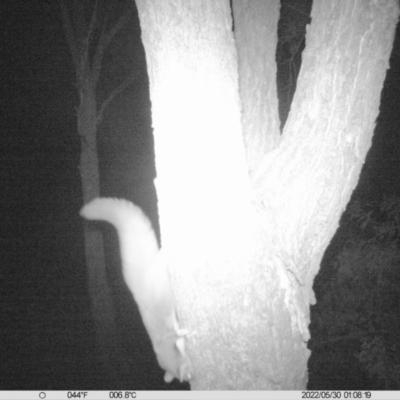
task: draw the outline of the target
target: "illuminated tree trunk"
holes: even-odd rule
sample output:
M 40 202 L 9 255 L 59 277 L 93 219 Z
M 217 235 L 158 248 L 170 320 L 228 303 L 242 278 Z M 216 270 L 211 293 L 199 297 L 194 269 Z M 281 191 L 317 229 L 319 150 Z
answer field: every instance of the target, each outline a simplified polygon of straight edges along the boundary
M 264 3 L 269 4 L 274 15 L 268 23 L 276 27 L 277 4 L 273 2 L 234 1 L 235 26 L 239 51 L 239 69 L 228 0 L 136 0 L 140 18 L 149 74 L 156 156 L 158 196 L 162 243 L 178 302 L 181 324 L 192 332 L 187 341 L 195 372 L 191 389 L 305 389 L 307 380 L 309 306 L 314 300 L 312 285 L 324 251 L 338 226 L 339 218 L 355 186 L 370 143 L 379 106 L 379 97 L 388 64 L 398 12 L 397 1 L 347 1 L 314 0 L 311 26 L 307 31 L 307 46 L 290 115 L 281 139 L 277 137 L 277 129 L 265 130 L 264 135 L 276 135 L 265 140 L 259 128 L 252 134 L 250 126 L 279 126 L 273 122 L 262 121 L 266 102 L 257 103 L 268 85 L 262 85 L 260 62 L 274 64 L 274 51 L 244 51 L 240 46 L 272 46 L 262 41 L 266 35 L 250 35 L 244 40 L 246 32 L 261 30 L 268 21 L 256 15 L 268 12 Z M 241 75 L 241 85 L 252 85 L 253 91 L 240 90 L 243 97 L 245 142 L 242 134 L 238 71 Z M 258 107 L 259 113 L 245 113 L 252 106 Z M 275 98 L 271 112 L 277 113 Z M 252 140 L 262 144 L 259 151 Z

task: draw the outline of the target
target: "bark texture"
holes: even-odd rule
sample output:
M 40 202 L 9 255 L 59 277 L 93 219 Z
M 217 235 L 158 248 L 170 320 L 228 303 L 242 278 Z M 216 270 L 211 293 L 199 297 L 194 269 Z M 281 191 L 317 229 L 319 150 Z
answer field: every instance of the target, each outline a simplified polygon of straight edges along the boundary
M 192 332 L 188 339 L 188 351 L 193 361 L 195 376 L 191 383 L 192 389 L 258 390 L 267 389 L 305 389 L 307 381 L 309 306 L 314 300 L 312 285 L 324 251 L 335 231 L 341 214 L 356 184 L 362 164 L 370 144 L 398 14 L 397 1 L 341 1 L 315 0 L 302 69 L 290 116 L 278 147 L 276 98 L 270 109 L 273 114 L 268 121 L 260 114 L 266 112 L 266 98 L 273 98 L 273 90 L 258 74 L 273 75 L 273 68 L 262 67 L 266 57 L 272 57 L 273 50 L 239 49 L 241 70 L 247 76 L 241 77 L 243 104 L 258 109 L 255 113 L 245 109 L 243 120 L 246 137 L 242 139 L 236 51 L 228 0 L 136 0 L 140 19 L 149 75 L 156 152 L 157 186 L 163 250 L 169 266 L 179 307 L 181 324 Z M 266 15 L 265 2 L 244 2 L 239 14 L 240 31 L 237 46 L 246 46 L 248 40 L 256 40 L 256 31 L 263 34 L 262 18 L 258 19 L 257 6 L 262 15 Z M 268 2 L 273 8 L 270 24 L 276 25 L 277 3 Z M 245 161 L 245 142 L 249 166 Z M 248 169 L 253 173 L 250 185 Z

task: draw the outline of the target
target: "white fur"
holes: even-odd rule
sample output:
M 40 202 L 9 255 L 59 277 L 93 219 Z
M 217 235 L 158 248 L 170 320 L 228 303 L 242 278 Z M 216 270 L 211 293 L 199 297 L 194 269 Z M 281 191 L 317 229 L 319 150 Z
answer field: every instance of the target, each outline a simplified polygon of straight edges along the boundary
M 126 200 L 109 198 L 96 198 L 81 209 L 80 216 L 90 220 L 101 220 L 109 222 L 116 228 L 119 237 L 123 275 L 126 283 L 139 307 L 143 322 L 151 339 L 160 367 L 166 371 L 164 378 L 165 382 L 170 382 L 177 377 L 181 382 L 192 378 L 192 365 L 185 351 L 185 336 L 188 331 L 179 329 L 174 299 L 166 266 L 163 261 L 151 223 L 139 207 Z

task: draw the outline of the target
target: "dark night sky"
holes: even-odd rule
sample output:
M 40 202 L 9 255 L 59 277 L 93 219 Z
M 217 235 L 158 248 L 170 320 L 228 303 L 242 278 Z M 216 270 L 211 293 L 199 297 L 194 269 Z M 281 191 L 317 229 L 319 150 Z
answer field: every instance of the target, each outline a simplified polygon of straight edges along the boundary
M 2 318 L 0 334 L 0 389 L 117 389 L 114 381 L 108 381 L 97 368 L 94 358 L 93 329 L 90 317 L 83 252 L 82 222 L 78 215 L 82 200 L 78 170 L 80 145 L 76 130 L 75 108 L 77 101 L 73 67 L 65 40 L 57 2 L 9 0 L 0 4 L 0 88 L 0 174 L 2 215 L 0 237 L 3 259 L 0 275 L 0 314 Z M 151 146 L 149 104 L 145 77 L 137 82 L 109 108 L 101 132 L 115 131 L 115 135 L 106 135 L 102 147 L 103 194 L 130 198 L 138 203 L 154 218 L 155 200 L 150 183 L 154 176 Z M 373 146 L 368 156 L 359 190 L 362 199 L 379 199 L 383 194 L 400 196 L 399 175 L 400 143 L 400 43 L 397 39 L 395 61 L 386 81 L 380 118 Z M 150 388 L 163 388 L 161 370 L 154 368 L 154 358 L 139 361 L 143 381 L 152 380 Z M 119 282 L 117 289 L 123 292 L 121 304 L 127 304 L 128 314 L 136 312 L 129 295 Z M 118 122 L 131 105 L 135 106 L 136 116 L 126 122 Z M 136 330 L 128 316 L 121 316 L 129 335 Z M 141 134 L 124 135 L 126 123 Z M 130 351 L 136 344 L 127 338 L 126 348 Z M 140 149 L 133 161 L 131 155 L 135 148 Z M 145 388 L 132 382 L 131 389 Z M 146 337 L 140 347 L 150 346 Z M 176 390 L 180 385 L 174 384 L 168 387 Z M 45 2 L 54 5 L 44 7 Z M 127 150 L 121 155 L 121 147 Z M 113 234 L 110 241 L 115 245 Z

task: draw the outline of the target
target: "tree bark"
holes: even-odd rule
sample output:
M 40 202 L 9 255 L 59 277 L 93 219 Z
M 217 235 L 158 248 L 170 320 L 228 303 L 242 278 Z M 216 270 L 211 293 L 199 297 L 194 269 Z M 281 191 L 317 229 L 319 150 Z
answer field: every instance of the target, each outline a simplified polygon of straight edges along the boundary
M 187 341 L 195 372 L 191 385 L 193 389 L 239 389 L 244 390 L 305 389 L 307 380 L 309 306 L 314 300 L 312 286 L 323 253 L 337 227 L 340 216 L 353 190 L 370 143 L 398 14 L 397 1 L 342 1 L 314 0 L 313 21 L 307 32 L 307 46 L 291 113 L 278 147 L 276 98 L 272 107 L 269 122 L 265 122 L 266 98 L 274 98 L 272 85 L 262 84 L 263 63 L 273 64 L 273 50 L 247 51 L 239 49 L 242 74 L 254 67 L 253 73 L 241 78 L 243 104 L 247 107 L 256 106 L 257 113 L 245 109 L 243 120 L 247 153 L 247 164 L 240 120 L 237 57 L 228 0 L 136 0 L 139 13 L 148 68 L 155 140 L 159 210 L 163 250 L 168 263 L 178 304 L 181 324 L 192 332 Z M 245 46 L 249 39 L 257 49 L 257 35 L 243 30 L 263 32 L 262 18 L 258 19 L 257 6 L 261 15 L 266 15 L 265 2 L 249 2 L 242 7 L 245 14 L 239 18 L 238 46 Z M 272 26 L 276 25 L 277 3 L 268 2 L 273 9 Z
M 265 2 L 255 2 L 251 0 L 232 0 L 235 31 L 234 32 L 238 55 L 240 96 L 242 104 L 242 118 L 243 134 L 246 150 L 247 160 L 250 176 L 256 171 L 260 163 L 267 153 L 277 147 L 280 139 L 277 87 L 276 79 L 277 69 L 275 58 L 278 36 L 278 25 L 280 5 L 280 0 L 276 0 Z

